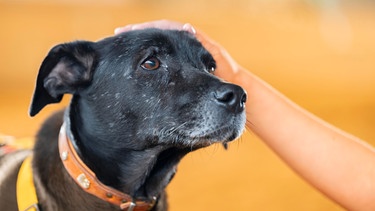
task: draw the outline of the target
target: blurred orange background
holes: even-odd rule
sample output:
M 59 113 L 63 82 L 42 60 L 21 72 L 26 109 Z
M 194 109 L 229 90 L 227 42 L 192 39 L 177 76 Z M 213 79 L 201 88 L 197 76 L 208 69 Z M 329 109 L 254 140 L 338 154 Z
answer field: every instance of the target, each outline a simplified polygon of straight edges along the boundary
M 259 76 L 303 107 L 327 121 L 375 145 L 375 4 L 364 0 L 351 1 L 329 0 L 233 0 L 229 1 L 221 0 L 102 0 L 98 1 L 86 0 L 0 0 L 0 133 L 23 137 L 33 136 L 41 123 L 51 112 L 60 108 L 68 103 L 67 98 L 61 104 L 50 106 L 34 118 L 30 118 L 27 113 L 39 65 L 50 48 L 59 43 L 79 39 L 96 40 L 113 34 L 114 28 L 122 25 L 159 19 L 169 19 L 190 23 L 202 30 L 224 46 L 238 62 Z M 238 141 L 231 144 L 227 152 L 218 145 L 189 154 L 181 163 L 177 175 L 168 187 L 170 210 L 175 211 L 195 210 L 199 211 L 214 210 L 343 210 L 301 179 L 291 170 L 251 132 L 247 132 Z

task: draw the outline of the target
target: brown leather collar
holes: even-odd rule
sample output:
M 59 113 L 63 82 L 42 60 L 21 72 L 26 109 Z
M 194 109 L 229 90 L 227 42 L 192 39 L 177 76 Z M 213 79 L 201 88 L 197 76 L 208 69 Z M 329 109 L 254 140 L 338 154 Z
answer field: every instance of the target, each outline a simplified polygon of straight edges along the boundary
M 135 200 L 129 195 L 121 192 L 115 189 L 105 185 L 101 183 L 95 175 L 83 162 L 79 157 L 72 144 L 72 141 L 68 137 L 66 131 L 66 127 L 65 122 L 60 129 L 59 140 L 59 149 L 60 157 L 66 169 L 70 175 L 74 180 L 84 191 L 93 195 L 103 200 L 118 206 L 123 210 L 132 211 L 145 211 L 150 210 L 154 206 L 156 199 L 151 202 Z

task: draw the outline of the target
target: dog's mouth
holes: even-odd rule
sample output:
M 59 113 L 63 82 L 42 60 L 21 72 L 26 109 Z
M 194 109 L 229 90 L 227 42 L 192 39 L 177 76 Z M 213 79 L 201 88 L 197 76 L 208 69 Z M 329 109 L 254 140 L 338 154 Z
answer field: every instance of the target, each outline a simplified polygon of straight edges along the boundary
M 222 143 L 225 147 L 226 148 L 229 142 L 234 141 L 242 132 L 242 130 L 236 130 L 232 128 L 234 127 L 225 127 L 213 131 L 206 134 L 199 135 L 190 137 L 191 143 L 192 141 L 191 145 L 204 147 L 217 143 Z
M 233 141 L 241 135 L 245 127 L 239 127 L 239 128 L 231 126 L 227 126 L 225 127 L 217 128 L 213 130 L 197 131 L 190 132 L 186 131 L 174 131 L 174 133 L 170 133 L 162 138 L 162 142 L 169 145 L 171 144 L 179 148 L 188 148 L 192 151 L 200 148 L 207 147 L 213 144 L 219 143 L 223 144 L 226 149 L 229 142 Z M 168 141 L 168 143 L 165 142 Z

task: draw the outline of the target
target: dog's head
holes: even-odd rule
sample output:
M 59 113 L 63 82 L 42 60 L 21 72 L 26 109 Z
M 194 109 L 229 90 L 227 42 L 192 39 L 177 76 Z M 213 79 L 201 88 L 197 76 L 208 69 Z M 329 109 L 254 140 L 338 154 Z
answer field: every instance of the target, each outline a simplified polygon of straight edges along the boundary
M 70 93 L 80 98 L 82 112 L 89 112 L 87 123 L 94 126 L 92 132 L 94 137 L 100 137 L 109 133 L 116 139 L 138 141 L 135 143 L 123 143 L 134 148 L 143 149 L 150 145 L 161 144 L 172 144 L 191 147 L 202 146 L 221 141 L 231 141 L 240 135 L 244 127 L 245 118 L 244 109 L 246 94 L 239 86 L 223 82 L 211 73 L 215 68 L 215 62 L 213 58 L 191 34 L 181 31 L 165 31 L 154 29 L 138 30 L 105 39 L 95 43 L 83 41 L 58 45 L 51 50 L 41 66 L 30 112 L 32 116 L 36 114 L 47 104 L 59 102 L 65 93 Z M 143 139 L 148 142 L 138 142 Z
M 129 32 L 95 42 L 81 41 L 58 45 L 51 50 L 43 62 L 38 75 L 36 87 L 29 115 L 34 116 L 47 104 L 59 102 L 65 93 L 73 94 L 70 110 L 71 129 L 79 142 L 80 151 L 84 161 L 104 183 L 136 195 L 157 195 L 168 183 L 179 160 L 188 152 L 217 142 L 226 143 L 238 137 L 244 129 L 245 117 L 244 107 L 246 95 L 243 89 L 237 85 L 226 83 L 211 74 L 215 68 L 215 61 L 209 52 L 189 32 L 179 31 L 163 31 L 156 28 Z

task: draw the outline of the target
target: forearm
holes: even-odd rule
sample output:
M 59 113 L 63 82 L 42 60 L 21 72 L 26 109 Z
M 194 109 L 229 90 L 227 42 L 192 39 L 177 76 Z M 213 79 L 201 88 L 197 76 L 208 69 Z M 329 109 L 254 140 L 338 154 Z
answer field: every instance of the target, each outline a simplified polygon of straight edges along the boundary
M 338 129 L 319 119 L 301 108 L 289 100 L 267 84 L 249 72 L 242 68 L 240 68 L 233 80 L 246 89 L 248 93 L 247 110 L 247 126 L 257 135 L 273 150 L 292 168 L 314 186 L 338 203 L 351 210 L 375 210 L 375 153 L 373 149 L 362 141 Z

